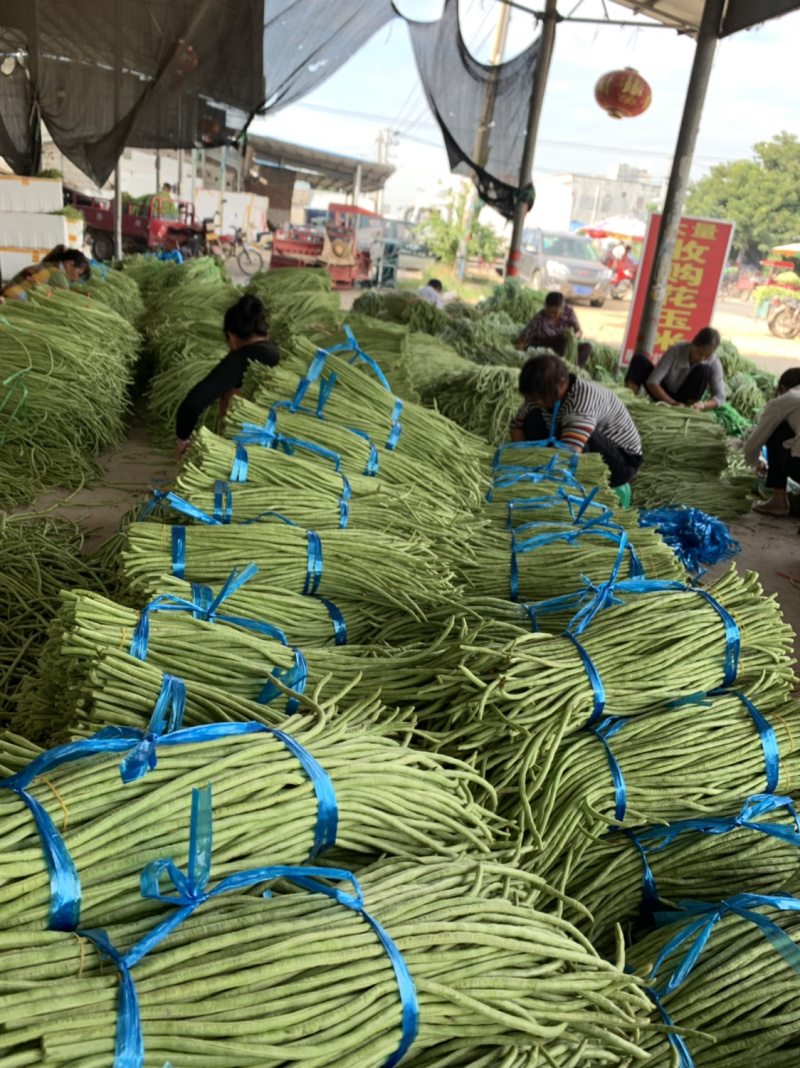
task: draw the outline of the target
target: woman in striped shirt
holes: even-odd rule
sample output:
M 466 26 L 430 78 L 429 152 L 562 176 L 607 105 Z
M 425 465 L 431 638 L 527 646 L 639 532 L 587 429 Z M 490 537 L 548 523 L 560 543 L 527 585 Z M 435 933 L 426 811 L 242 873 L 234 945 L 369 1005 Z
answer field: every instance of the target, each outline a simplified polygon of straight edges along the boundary
M 610 472 L 610 485 L 615 488 L 633 480 L 643 460 L 640 436 L 624 404 L 613 392 L 594 382 L 577 378 L 557 355 L 539 355 L 527 360 L 520 372 L 519 391 L 526 398 L 511 423 L 511 437 L 513 441 L 545 441 L 553 438 L 574 452 L 595 452 L 602 456 Z

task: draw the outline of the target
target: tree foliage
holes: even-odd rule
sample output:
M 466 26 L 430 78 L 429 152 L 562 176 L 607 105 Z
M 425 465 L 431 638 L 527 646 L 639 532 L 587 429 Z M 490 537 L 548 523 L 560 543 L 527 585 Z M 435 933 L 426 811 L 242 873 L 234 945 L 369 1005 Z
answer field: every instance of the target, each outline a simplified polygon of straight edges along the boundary
M 468 254 L 491 262 L 499 254 L 502 242 L 500 236 L 490 227 L 479 222 L 479 213 L 472 227 L 472 234 L 469 238 L 469 219 L 463 218 L 467 195 L 466 189 L 457 192 L 450 190 L 444 213 L 432 212 L 429 218 L 417 228 L 415 235 L 425 242 L 436 258 L 451 265 L 455 263 L 462 238 L 468 237 Z
M 740 250 L 763 253 L 776 246 L 796 240 L 800 234 L 800 142 L 797 137 L 784 131 L 770 140 L 757 143 L 754 147 L 755 158 L 715 165 L 708 176 L 692 184 L 685 205 L 686 214 L 727 219 L 736 223 L 735 244 Z

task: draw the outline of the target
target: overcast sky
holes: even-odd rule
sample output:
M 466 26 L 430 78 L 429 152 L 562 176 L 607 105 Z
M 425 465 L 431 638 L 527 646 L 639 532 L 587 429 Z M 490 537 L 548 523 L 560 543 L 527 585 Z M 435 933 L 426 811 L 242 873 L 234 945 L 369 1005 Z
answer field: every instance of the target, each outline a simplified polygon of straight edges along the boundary
M 668 171 L 694 52 L 694 42 L 667 29 L 604 27 L 561 23 L 559 27 L 539 135 L 534 172 L 604 174 L 610 166 L 622 161 L 648 168 L 657 181 Z M 347 64 L 299 104 L 253 123 L 252 131 L 364 159 L 376 159 L 378 130 L 389 125 L 400 133 L 390 158 L 399 170 L 387 186 L 385 204 L 394 211 L 459 181 L 450 175 L 439 131 L 424 100 L 405 23 L 397 18 L 377 34 Z M 751 156 L 753 144 L 784 129 L 800 134 L 794 73 L 800 56 L 800 16 L 800 11 L 720 42 L 696 153 L 693 177 L 700 177 L 714 162 Z M 602 73 L 625 66 L 635 66 L 653 88 L 653 104 L 643 117 L 614 121 L 597 107 L 592 90 Z M 486 60 L 497 15 L 498 0 L 460 0 L 460 13 L 464 37 L 479 59 Z M 534 18 L 515 9 L 511 21 L 506 58 L 524 49 L 536 34 Z M 426 20 L 439 17 L 443 0 L 397 0 L 397 7 L 410 18 Z M 575 15 L 602 18 L 603 0 L 581 0 Z M 608 1 L 607 8 L 613 18 L 632 19 L 631 11 Z M 560 0 L 559 12 L 569 14 L 577 0 Z M 538 9 L 541 0 L 520 0 Z

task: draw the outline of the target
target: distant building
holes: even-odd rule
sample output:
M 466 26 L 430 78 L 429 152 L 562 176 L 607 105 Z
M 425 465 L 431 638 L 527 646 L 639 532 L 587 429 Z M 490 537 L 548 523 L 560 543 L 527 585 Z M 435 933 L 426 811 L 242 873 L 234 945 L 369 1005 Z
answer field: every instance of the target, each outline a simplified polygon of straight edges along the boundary
M 606 177 L 568 173 L 556 175 L 535 175 L 536 200 L 526 222 L 526 226 L 567 231 L 573 222 L 588 224 L 613 215 L 626 214 L 645 221 L 651 204 L 661 205 L 663 200 L 663 185 L 654 181 L 649 171 L 618 163 Z

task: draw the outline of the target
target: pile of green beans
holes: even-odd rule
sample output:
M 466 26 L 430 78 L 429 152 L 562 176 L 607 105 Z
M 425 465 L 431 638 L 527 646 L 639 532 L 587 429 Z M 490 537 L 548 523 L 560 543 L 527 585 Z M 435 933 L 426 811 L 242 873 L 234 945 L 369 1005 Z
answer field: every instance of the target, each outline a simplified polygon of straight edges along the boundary
M 649 838 L 641 844 L 647 847 L 647 860 L 654 877 L 662 909 L 676 908 L 679 901 L 686 899 L 713 901 L 739 893 L 771 894 L 777 891 L 794 877 L 800 866 L 799 841 L 789 841 L 749 828 L 738 827 L 725 833 L 703 833 L 690 829 L 683 830 L 663 849 L 661 838 Z M 637 931 L 643 902 L 642 883 L 643 867 L 641 855 L 631 837 L 626 833 L 607 834 L 588 845 L 579 858 L 567 857 L 563 867 L 567 892 L 590 910 L 594 921 L 584 925 L 587 935 L 601 952 L 613 952 L 616 924 L 620 923 L 626 932 Z M 752 824 L 776 824 L 796 832 L 797 824 L 785 807 L 749 819 Z M 782 722 L 789 723 L 784 712 L 773 722 L 778 736 L 782 735 Z M 738 817 L 741 806 L 734 803 L 723 815 Z M 669 827 L 660 825 L 649 830 L 666 833 Z M 686 819 L 698 818 L 693 812 Z M 789 706 L 795 717 L 797 708 Z
M 662 997 L 660 1002 L 683 1037 L 696 1068 L 794 1068 L 800 1055 L 800 998 L 796 974 L 754 921 L 729 913 L 716 922 L 708 941 L 688 975 L 673 992 Z M 652 968 L 660 952 L 695 916 L 691 916 L 666 924 L 631 948 L 629 961 L 650 986 L 660 991 L 684 958 L 692 939 L 667 957 L 652 980 Z M 642 1034 L 641 1044 L 649 1052 L 651 1068 L 673 1068 L 677 1057 L 666 1036 L 653 1029 Z M 754 910 L 782 929 L 795 944 L 800 943 L 800 925 L 797 912 L 760 906 Z M 662 1022 L 653 1008 L 654 1021 Z
M 78 526 L 57 517 L 0 513 L 0 629 L 2 636 L 0 647 L 0 718 L 7 719 L 15 710 L 20 691 L 26 679 L 34 673 L 45 641 L 48 628 L 60 605 L 59 592 L 64 588 L 88 587 L 102 591 L 104 575 L 81 558 L 82 538 Z
M 397 485 L 412 485 L 423 491 L 461 507 L 478 507 L 489 486 L 486 465 L 480 460 L 454 452 L 432 453 L 429 460 L 423 461 L 381 448 L 382 442 L 372 442 L 377 454 L 378 469 L 372 472 L 385 481 Z M 341 470 L 347 475 L 366 475 L 376 462 L 369 442 L 348 428 L 304 412 L 282 408 L 277 411 L 275 426 L 276 432 L 287 438 L 311 443 L 334 452 L 341 458 Z M 243 423 L 264 427 L 270 414 L 268 409 L 239 397 L 233 397 L 226 417 L 225 436 L 232 439 L 243 434 Z
M 337 598 L 351 598 L 357 589 L 361 599 L 416 616 L 423 615 L 425 606 L 434 605 L 454 592 L 451 574 L 445 570 L 423 537 L 403 539 L 380 533 L 327 529 L 321 535 L 323 562 L 317 593 L 336 602 Z M 281 523 L 210 527 L 198 525 L 186 527 L 186 579 L 219 587 L 234 569 L 252 561 L 261 571 L 262 581 L 303 593 L 308 572 L 309 542 L 305 531 Z M 122 553 L 124 574 L 133 588 L 173 572 L 172 560 L 171 527 L 142 522 L 129 528 Z
M 3 729 L 0 733 L 0 778 L 7 777 L 17 773 L 25 767 L 42 752 L 41 748 L 23 736 Z
M 221 895 L 202 906 L 134 967 L 147 1063 L 189 1068 L 206 1063 L 217 1068 L 280 1068 L 287 1063 L 314 1068 L 378 1068 L 397 1050 L 401 1035 L 401 1003 L 392 964 L 378 937 L 362 916 L 322 895 L 299 891 L 259 898 Z M 545 887 L 509 868 L 466 860 L 413 862 L 387 860 L 360 874 L 366 910 L 384 927 L 403 957 L 416 986 L 420 1008 L 419 1032 L 412 1048 L 415 1055 L 461 1041 L 468 1034 L 481 1046 L 535 1050 L 541 1062 L 563 1068 L 581 1061 L 623 1066 L 642 1059 L 639 1030 L 649 1006 L 637 981 L 601 958 L 575 928 L 555 915 Z M 87 939 L 69 934 L 15 930 L 0 935 L 1 1011 L 7 1029 L 0 1037 L 0 1054 L 6 1064 L 107 1066 L 114 1054 L 117 980 Z M 141 923 L 109 926 L 107 935 L 114 946 L 128 948 L 146 932 Z M 502 896 L 511 887 L 523 898 L 518 905 Z M 540 898 L 548 911 L 540 911 L 524 898 Z M 445 1067 L 450 1054 L 424 1063 Z
M 519 371 L 513 368 L 489 366 L 470 366 L 462 370 L 449 372 L 427 383 L 421 391 L 422 403 L 431 406 L 462 427 L 493 445 L 498 445 L 508 439 L 510 422 L 521 403 L 518 391 Z
M 72 287 L 75 292 L 83 292 L 92 298 L 106 305 L 134 326 L 138 327 L 144 314 L 145 306 L 137 283 L 132 275 L 120 271 L 103 268 L 93 265 L 91 269 L 91 277 L 88 282 Z
M 247 287 L 247 292 L 258 296 L 264 304 L 268 315 L 279 309 L 287 296 L 294 297 L 299 294 L 313 292 L 330 293 L 332 289 L 332 279 L 326 268 L 306 268 L 302 270 L 270 270 L 256 274 Z
M 312 780 L 284 743 L 268 732 L 158 748 L 157 764 L 143 777 L 124 784 L 119 776 L 120 754 L 97 755 L 58 766 L 34 782 L 28 791 L 49 813 L 69 851 L 81 879 L 81 927 L 104 926 L 153 914 L 156 923 L 165 907 L 142 899 L 139 890 L 139 873 L 149 862 L 170 856 L 184 870 L 188 859 L 191 788 L 212 784 L 214 815 L 212 867 L 216 878 L 268 864 L 302 864 L 313 852 L 318 804 Z M 411 748 L 399 737 L 404 725 L 350 723 L 347 716 L 299 714 L 279 725 L 310 753 L 330 778 L 338 806 L 337 845 L 360 856 L 362 866 L 378 856 L 489 854 L 495 818 L 470 798 L 470 770 Z M 0 822 L 5 843 L 0 855 L 0 928 L 46 926 L 51 892 L 47 865 L 30 810 L 15 794 L 0 789 Z
M 0 506 L 12 507 L 31 500 L 42 489 L 57 485 L 78 486 L 98 473 L 96 453 L 122 439 L 133 365 L 139 350 L 139 336 L 129 323 L 103 303 L 69 290 L 30 291 L 27 301 L 11 301 L 5 305 L 0 326 L 0 384 L 0 444 Z

